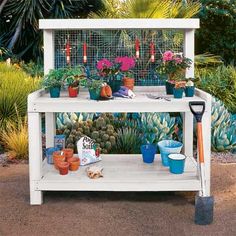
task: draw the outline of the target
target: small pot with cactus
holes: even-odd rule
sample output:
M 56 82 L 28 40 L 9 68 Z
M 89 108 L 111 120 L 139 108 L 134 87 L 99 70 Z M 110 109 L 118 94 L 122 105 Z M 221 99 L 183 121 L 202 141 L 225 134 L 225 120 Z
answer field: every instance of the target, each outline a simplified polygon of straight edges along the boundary
M 186 82 L 185 89 L 185 93 L 186 97 L 193 97 L 194 95 L 195 89 L 194 82 L 190 79 Z
M 186 82 L 184 81 L 178 81 L 180 82 L 176 82 L 174 87 L 173 90 L 174 98 L 179 99 L 181 99 L 183 96 L 183 94 L 185 87 Z
M 79 66 L 75 68 L 67 68 L 65 71 L 64 76 L 64 80 L 68 88 L 69 97 L 77 97 L 79 92 L 79 87 L 81 80 L 85 80 L 85 74 L 84 70 L 82 66 Z
M 44 76 L 42 83 L 42 87 L 49 91 L 50 93 L 50 97 L 52 98 L 56 98 L 60 97 L 60 92 L 61 88 L 63 85 L 63 81 L 64 69 L 51 69 L 48 74 Z

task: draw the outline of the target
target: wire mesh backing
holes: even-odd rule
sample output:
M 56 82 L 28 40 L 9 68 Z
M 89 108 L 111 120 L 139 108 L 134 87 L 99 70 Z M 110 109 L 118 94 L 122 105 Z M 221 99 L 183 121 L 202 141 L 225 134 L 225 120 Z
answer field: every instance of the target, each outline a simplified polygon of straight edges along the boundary
M 67 66 L 66 55 L 66 43 L 69 42 L 70 48 L 70 66 L 74 67 L 79 64 L 83 64 L 83 44 L 86 43 L 87 47 L 87 61 L 86 66 L 88 66 L 91 72 L 95 74 L 96 68 L 96 64 L 100 59 L 105 58 L 112 61 L 119 56 L 124 56 L 135 57 L 136 53 L 135 48 L 135 42 L 137 39 L 140 43 L 140 55 L 139 59 L 136 59 L 136 65 L 133 70 L 135 77 L 135 84 L 140 86 L 145 85 L 145 86 L 154 85 L 159 85 L 163 84 L 163 79 L 155 71 L 156 66 L 160 63 L 161 55 L 167 50 L 171 50 L 176 53 L 183 53 L 183 31 L 177 30 L 158 30 L 137 29 L 133 30 L 59 30 L 55 31 L 55 68 L 62 68 Z M 150 44 L 154 43 L 155 51 L 154 49 L 155 61 L 151 63 Z

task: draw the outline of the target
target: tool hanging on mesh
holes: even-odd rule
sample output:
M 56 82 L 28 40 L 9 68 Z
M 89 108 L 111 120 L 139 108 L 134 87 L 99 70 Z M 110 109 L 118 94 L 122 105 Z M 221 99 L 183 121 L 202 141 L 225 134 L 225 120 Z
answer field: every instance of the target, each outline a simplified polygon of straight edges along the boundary
M 66 61 L 67 65 L 70 65 L 70 47 L 69 38 L 69 34 L 68 34 L 66 42 L 66 46 L 65 50 L 66 52 Z

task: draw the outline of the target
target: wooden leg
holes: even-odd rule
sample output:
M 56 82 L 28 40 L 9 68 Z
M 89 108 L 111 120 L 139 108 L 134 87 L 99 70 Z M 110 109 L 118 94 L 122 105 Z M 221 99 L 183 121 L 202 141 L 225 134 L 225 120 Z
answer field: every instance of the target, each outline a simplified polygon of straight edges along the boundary
M 205 169 L 206 187 L 206 195 L 209 196 L 210 196 L 210 175 L 211 157 L 211 111 L 209 108 L 204 114 L 202 119 L 203 139 L 204 157 L 205 165 Z
M 41 180 L 42 174 L 42 137 L 41 132 L 42 134 L 41 123 L 41 114 L 39 113 L 28 113 L 28 122 L 29 144 L 29 157 L 30 189 L 30 204 L 33 205 L 38 205 L 42 204 L 43 199 L 42 198 L 42 191 L 37 190 L 37 181 Z
M 45 113 L 46 133 L 46 145 L 47 149 L 49 147 L 53 147 L 54 145 L 54 136 L 56 131 L 55 114 L 55 113 L 50 112 L 52 113 Z
M 186 112 L 184 113 L 183 114 L 183 138 L 184 150 L 184 154 L 187 156 L 193 156 L 193 116 L 191 112 Z

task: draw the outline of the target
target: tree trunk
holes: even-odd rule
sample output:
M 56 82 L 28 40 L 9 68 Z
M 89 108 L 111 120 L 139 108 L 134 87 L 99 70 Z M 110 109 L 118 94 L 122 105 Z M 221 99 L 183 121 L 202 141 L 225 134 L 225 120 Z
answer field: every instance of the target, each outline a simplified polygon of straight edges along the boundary
M 22 22 L 20 21 L 18 25 L 12 38 L 11 39 L 11 40 L 7 47 L 9 50 L 12 50 L 16 43 L 18 39 L 21 32 L 22 26 Z
M 0 15 L 4 7 L 8 0 L 3 0 L 0 6 Z

